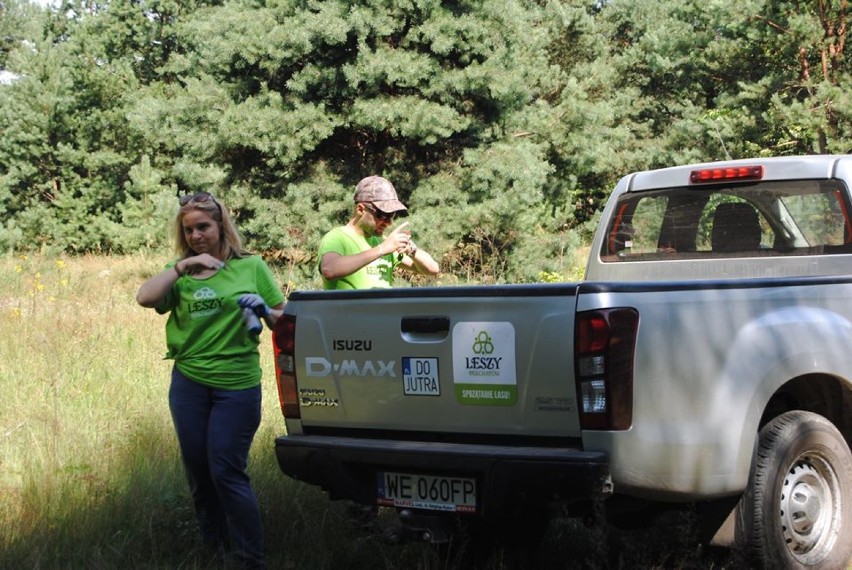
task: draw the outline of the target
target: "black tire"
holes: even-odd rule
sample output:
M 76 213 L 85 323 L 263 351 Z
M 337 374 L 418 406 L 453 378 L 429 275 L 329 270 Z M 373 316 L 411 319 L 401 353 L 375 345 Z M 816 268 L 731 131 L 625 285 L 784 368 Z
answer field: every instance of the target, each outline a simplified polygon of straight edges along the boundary
M 760 430 L 757 450 L 753 460 L 749 484 L 737 508 L 737 541 L 754 564 L 767 569 L 820 569 L 831 570 L 846 569 L 852 556 L 852 454 L 844 438 L 831 422 L 817 414 L 801 411 L 791 411 L 777 417 Z

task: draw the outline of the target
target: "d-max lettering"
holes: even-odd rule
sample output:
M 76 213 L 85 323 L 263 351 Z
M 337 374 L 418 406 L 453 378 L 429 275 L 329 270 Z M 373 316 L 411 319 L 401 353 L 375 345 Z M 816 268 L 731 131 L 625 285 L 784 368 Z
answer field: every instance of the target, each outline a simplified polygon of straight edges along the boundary
M 335 373 L 340 376 L 373 377 L 380 377 L 397 378 L 394 369 L 396 361 L 368 360 L 360 361 L 352 359 L 345 359 L 339 362 L 333 362 L 323 357 L 305 357 L 305 364 L 306 375 L 312 377 L 325 377 Z

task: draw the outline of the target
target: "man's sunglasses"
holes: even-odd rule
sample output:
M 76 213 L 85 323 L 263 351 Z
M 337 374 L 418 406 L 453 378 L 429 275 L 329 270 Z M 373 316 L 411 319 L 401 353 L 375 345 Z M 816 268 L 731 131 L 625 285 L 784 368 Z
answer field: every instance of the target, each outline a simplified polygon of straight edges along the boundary
M 396 216 L 396 213 L 387 213 L 377 209 L 375 206 L 365 203 L 365 208 L 370 211 L 373 216 L 379 220 L 385 222 L 389 222 L 394 220 Z

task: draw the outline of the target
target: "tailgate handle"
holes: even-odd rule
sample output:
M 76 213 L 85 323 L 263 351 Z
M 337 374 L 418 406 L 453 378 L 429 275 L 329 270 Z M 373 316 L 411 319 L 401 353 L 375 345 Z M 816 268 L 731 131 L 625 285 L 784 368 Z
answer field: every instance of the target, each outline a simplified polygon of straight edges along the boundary
M 450 326 L 450 319 L 447 317 L 427 317 L 404 317 L 401 322 L 401 332 L 405 334 L 419 334 L 436 335 L 444 337 L 448 334 Z

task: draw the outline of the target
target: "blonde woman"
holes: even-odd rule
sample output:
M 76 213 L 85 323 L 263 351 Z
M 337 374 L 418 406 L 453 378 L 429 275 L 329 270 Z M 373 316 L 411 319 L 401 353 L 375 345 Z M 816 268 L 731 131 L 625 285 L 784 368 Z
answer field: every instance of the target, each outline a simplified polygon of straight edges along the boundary
M 174 359 L 169 396 L 169 404 L 203 540 L 219 555 L 250 568 L 264 567 L 264 558 L 260 512 L 246 469 L 249 450 L 260 421 L 261 401 L 261 370 L 259 364 L 258 337 L 244 326 L 243 309 L 251 310 L 271 328 L 283 312 L 284 297 L 267 265 L 260 257 L 245 252 L 238 232 L 226 209 L 214 196 L 204 191 L 180 198 L 180 209 L 175 220 L 177 260 L 142 285 L 137 294 L 137 303 L 169 316 L 166 325 L 167 358 Z

